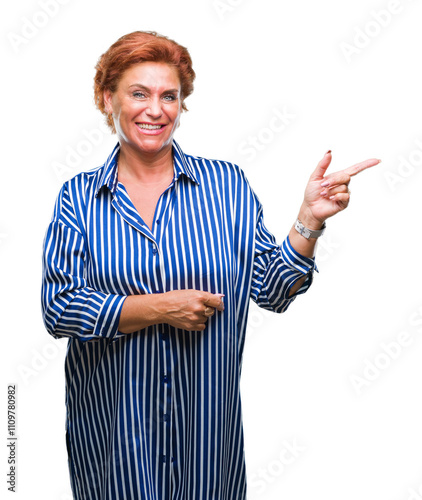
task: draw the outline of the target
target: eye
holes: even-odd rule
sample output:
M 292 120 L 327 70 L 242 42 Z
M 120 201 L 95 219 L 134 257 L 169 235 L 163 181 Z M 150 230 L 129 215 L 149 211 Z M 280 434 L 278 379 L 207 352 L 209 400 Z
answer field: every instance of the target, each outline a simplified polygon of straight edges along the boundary
M 177 98 L 177 96 L 173 94 L 168 94 L 163 97 L 163 99 L 166 101 L 171 102 L 176 100 Z
M 144 98 L 145 96 L 146 95 L 142 92 L 140 91 L 136 91 L 132 93 L 133 97 L 138 98 Z

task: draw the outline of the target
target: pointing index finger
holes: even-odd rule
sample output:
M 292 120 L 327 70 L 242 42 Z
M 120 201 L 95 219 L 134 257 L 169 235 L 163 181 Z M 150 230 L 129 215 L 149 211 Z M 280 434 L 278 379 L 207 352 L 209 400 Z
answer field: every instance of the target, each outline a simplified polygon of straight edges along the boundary
M 356 175 L 364 170 L 374 166 L 380 163 L 382 161 L 379 159 L 370 159 L 363 161 L 345 169 L 344 172 L 351 176 L 351 177 Z

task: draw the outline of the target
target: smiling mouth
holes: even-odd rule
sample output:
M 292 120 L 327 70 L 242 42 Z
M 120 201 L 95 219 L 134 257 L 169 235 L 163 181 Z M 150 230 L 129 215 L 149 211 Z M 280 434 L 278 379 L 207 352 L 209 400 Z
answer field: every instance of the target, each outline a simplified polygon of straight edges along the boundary
M 137 123 L 137 125 L 140 129 L 153 130 L 158 130 L 164 127 L 166 125 L 158 125 L 160 124 L 155 125 L 143 123 Z

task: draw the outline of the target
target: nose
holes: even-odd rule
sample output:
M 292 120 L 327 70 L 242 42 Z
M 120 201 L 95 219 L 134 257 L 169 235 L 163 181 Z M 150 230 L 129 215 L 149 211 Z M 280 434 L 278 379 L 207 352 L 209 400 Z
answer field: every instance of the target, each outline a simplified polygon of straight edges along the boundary
M 146 110 L 147 115 L 151 117 L 152 118 L 159 118 L 162 114 L 161 102 L 159 98 L 152 98 L 149 103 L 149 105 L 147 109 Z

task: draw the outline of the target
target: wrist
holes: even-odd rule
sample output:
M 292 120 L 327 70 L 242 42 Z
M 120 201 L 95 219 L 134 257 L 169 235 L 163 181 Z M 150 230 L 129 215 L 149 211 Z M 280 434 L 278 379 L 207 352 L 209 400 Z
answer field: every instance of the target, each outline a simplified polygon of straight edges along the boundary
M 321 230 L 325 222 L 318 219 L 313 216 L 310 210 L 306 206 L 302 205 L 298 215 L 298 218 L 303 225 L 307 228 L 313 230 Z
M 167 314 L 169 309 L 168 300 L 168 294 L 164 292 L 165 293 L 156 293 L 150 294 L 151 300 L 151 308 L 150 312 L 156 323 L 167 323 Z

